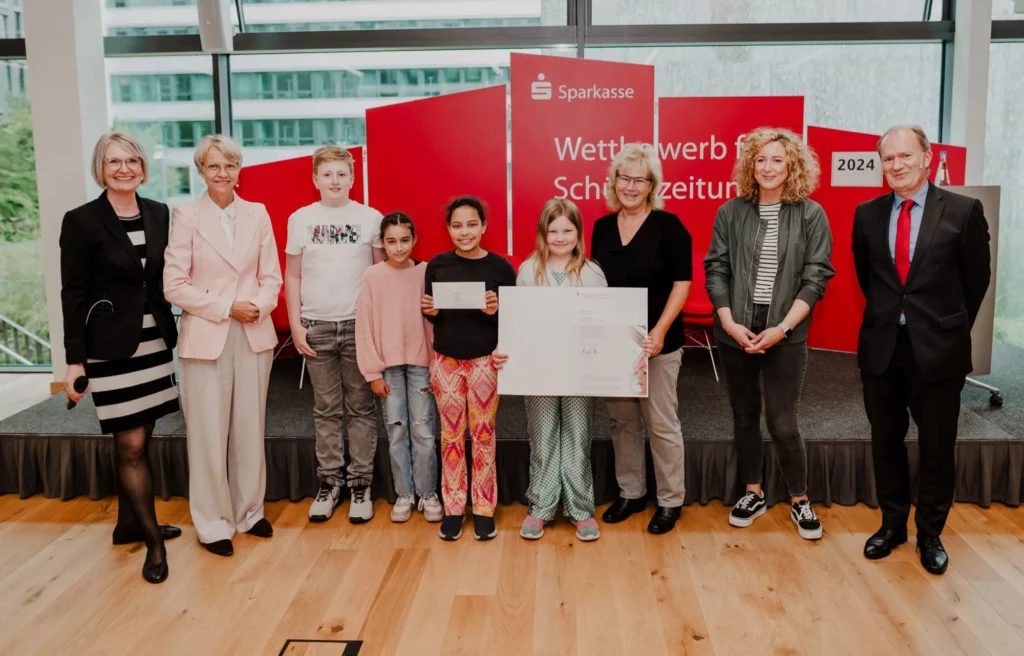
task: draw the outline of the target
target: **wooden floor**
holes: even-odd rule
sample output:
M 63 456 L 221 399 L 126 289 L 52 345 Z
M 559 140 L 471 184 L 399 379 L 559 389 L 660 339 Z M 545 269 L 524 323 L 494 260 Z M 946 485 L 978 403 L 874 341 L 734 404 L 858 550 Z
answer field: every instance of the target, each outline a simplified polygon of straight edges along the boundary
M 730 528 L 722 504 L 687 507 L 677 531 L 662 537 L 645 533 L 646 516 L 603 529 L 600 541 L 580 544 L 564 522 L 549 528 L 541 541 L 527 542 L 517 535 L 525 510 L 522 506 L 499 507 L 499 538 L 483 543 L 473 540 L 470 524 L 459 542 L 446 544 L 420 515 L 404 526 L 389 523 L 387 504 L 377 503 L 375 521 L 356 528 L 340 515 L 320 526 L 306 522 L 307 504 L 273 503 L 266 509 L 277 530 L 272 540 L 237 537 L 234 557 L 223 560 L 199 547 L 184 499 L 158 504 L 160 519 L 183 527 L 185 536 L 168 543 L 170 579 L 158 587 L 145 583 L 140 574 L 144 550 L 109 544 L 116 512 L 115 501 L 20 499 L 8 494 L 0 498 L 0 654 L 11 656 L 42 654 L 249 655 L 351 656 L 341 641 L 362 641 L 360 656 L 375 654 L 639 654 L 1024 654 L 1024 510 L 956 505 L 943 538 L 952 564 L 942 578 L 926 574 L 915 557 L 912 540 L 883 562 L 868 562 L 860 555 L 865 538 L 880 524 L 878 512 L 862 506 L 819 508 L 826 535 L 819 543 L 801 541 L 781 504 L 746 530 Z

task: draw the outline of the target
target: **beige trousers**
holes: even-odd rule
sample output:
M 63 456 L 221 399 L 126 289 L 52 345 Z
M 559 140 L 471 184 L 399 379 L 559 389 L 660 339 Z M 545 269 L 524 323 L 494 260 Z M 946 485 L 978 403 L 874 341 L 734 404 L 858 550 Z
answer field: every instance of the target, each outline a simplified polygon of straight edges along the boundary
M 683 352 L 681 348 L 671 353 L 649 358 L 649 395 L 647 399 L 617 398 L 607 400 L 615 462 L 616 476 L 622 498 L 633 499 L 645 497 L 647 490 L 645 447 L 643 429 L 647 429 L 653 461 L 658 505 L 664 507 L 678 507 L 683 505 L 685 496 L 684 448 L 678 411 L 677 387 Z
M 186 424 L 189 467 L 189 491 L 191 516 L 201 542 L 208 543 L 232 538 L 235 533 L 247 531 L 264 516 L 264 499 L 266 484 L 264 441 L 266 399 L 273 354 L 272 350 L 256 353 L 251 350 L 243 326 L 234 319 L 231 323 L 224 349 L 216 360 L 180 359 L 181 399 Z

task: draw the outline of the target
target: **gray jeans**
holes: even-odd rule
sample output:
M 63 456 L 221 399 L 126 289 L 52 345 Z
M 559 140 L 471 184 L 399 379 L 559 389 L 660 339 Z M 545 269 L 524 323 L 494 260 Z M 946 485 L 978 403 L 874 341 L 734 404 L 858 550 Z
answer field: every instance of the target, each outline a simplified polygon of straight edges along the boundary
M 338 322 L 303 320 L 302 324 L 307 328 L 307 343 L 317 353 L 317 357 L 305 357 L 314 391 L 314 420 L 316 436 L 317 474 L 320 479 L 335 485 L 346 484 L 343 472 L 345 461 L 345 448 L 342 433 L 342 419 L 348 415 L 349 461 L 347 472 L 347 487 L 361 487 L 371 485 L 377 440 L 374 395 L 356 363 L 355 320 Z
M 684 448 L 678 411 L 678 399 L 677 386 L 682 357 L 682 348 L 671 353 L 659 355 L 649 359 L 649 395 L 647 399 L 625 398 L 611 398 L 607 400 L 615 460 L 616 477 L 622 498 L 637 499 L 647 495 L 645 446 L 642 425 L 647 427 L 655 472 L 658 505 L 664 507 L 678 507 L 683 505 L 685 494 Z

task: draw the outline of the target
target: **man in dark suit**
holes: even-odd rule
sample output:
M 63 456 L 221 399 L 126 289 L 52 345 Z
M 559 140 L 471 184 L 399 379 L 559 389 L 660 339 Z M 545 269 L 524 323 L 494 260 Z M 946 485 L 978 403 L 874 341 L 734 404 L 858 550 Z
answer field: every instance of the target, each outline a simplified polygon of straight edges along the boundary
M 866 301 L 858 348 L 866 412 L 871 425 L 876 488 L 884 524 L 866 543 L 864 553 L 869 560 L 887 557 L 893 548 L 906 541 L 911 497 L 905 437 L 909 427 L 908 409 L 919 429 L 920 470 L 916 521 L 918 549 L 923 567 L 934 575 L 945 572 L 949 559 L 939 539 L 954 497 L 955 451 L 961 391 L 972 368 L 970 332 L 990 281 L 989 233 L 981 202 L 929 184 L 928 177 L 932 154 L 926 134 L 918 127 L 896 127 L 885 133 L 877 144 L 884 174 L 893 192 L 859 205 L 854 216 L 853 253 L 858 280 Z

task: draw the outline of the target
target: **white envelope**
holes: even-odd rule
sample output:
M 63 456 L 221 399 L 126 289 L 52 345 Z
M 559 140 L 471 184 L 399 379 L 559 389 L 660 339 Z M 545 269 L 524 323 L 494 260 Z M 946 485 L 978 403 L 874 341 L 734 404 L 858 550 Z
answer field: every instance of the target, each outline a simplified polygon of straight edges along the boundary
M 484 282 L 474 282 L 446 283 L 436 282 L 432 285 L 434 309 L 484 309 L 486 305 L 485 295 L 486 291 Z

